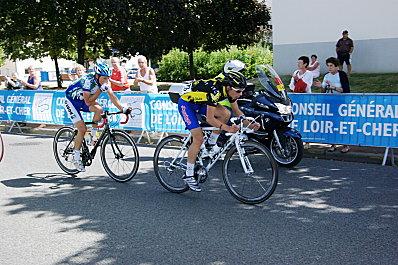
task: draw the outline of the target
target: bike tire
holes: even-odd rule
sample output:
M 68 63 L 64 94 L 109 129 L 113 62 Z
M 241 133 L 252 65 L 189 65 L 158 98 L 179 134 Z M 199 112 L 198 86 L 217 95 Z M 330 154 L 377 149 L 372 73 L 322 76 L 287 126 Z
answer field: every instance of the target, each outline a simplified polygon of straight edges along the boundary
M 182 180 L 183 174 L 185 173 L 185 169 L 174 167 L 176 168 L 166 167 L 165 163 L 172 161 L 177 155 L 183 144 L 184 137 L 176 135 L 170 135 L 172 136 L 165 137 L 157 146 L 155 150 L 153 162 L 155 174 L 158 180 L 163 187 L 167 190 L 174 193 L 182 193 L 188 191 L 189 189 L 188 185 Z M 169 146 L 170 151 L 170 155 L 167 155 L 164 162 L 162 158 L 163 155 L 162 150 L 165 150 Z M 166 169 L 170 175 L 176 172 L 176 176 L 170 177 L 170 178 L 161 172 L 162 167 Z M 183 158 L 181 162 L 186 164 L 186 159 Z M 171 183 L 173 180 L 176 184 Z M 172 147 L 175 145 L 177 147 Z
M 222 173 L 224 182 L 226 187 L 233 197 L 242 202 L 248 204 L 257 204 L 265 201 L 272 195 L 276 188 L 278 180 L 278 167 L 276 162 L 267 148 L 263 144 L 249 140 L 241 144 L 241 147 L 244 151 L 247 159 L 252 167 L 256 166 L 259 170 L 254 171 L 252 176 L 243 172 L 243 167 L 238 155 L 237 160 L 235 155 L 239 154 L 235 145 L 227 152 L 223 162 Z M 243 191 L 244 190 L 248 180 L 258 184 L 256 185 L 247 185 L 247 190 L 252 189 L 258 190 L 254 196 L 248 195 Z M 244 173 L 243 177 L 238 176 L 240 173 Z M 254 155 L 253 158 L 249 158 L 249 155 Z M 235 158 L 236 160 L 236 167 L 232 166 L 235 164 Z
M 69 127 L 61 127 L 56 133 L 54 137 L 53 146 L 53 151 L 56 162 L 65 173 L 72 175 L 79 173 L 79 172 L 75 167 L 72 160 L 73 158 L 73 150 L 74 144 L 68 148 L 68 150 L 60 156 L 60 151 L 66 151 L 62 148 L 66 148 L 69 143 L 74 140 L 75 134 L 73 128 Z
M 1 133 L 0 134 L 0 162 L 1 162 L 4 156 L 4 144 Z
M 139 155 L 137 146 L 133 139 L 128 134 L 123 131 L 119 130 L 112 130 L 104 139 L 101 145 L 101 158 L 102 164 L 105 170 L 109 176 L 113 179 L 118 182 L 126 182 L 132 179 L 136 174 L 138 170 L 139 166 Z M 130 171 L 123 174 L 117 173 L 116 174 L 117 168 L 125 168 L 124 166 L 131 164 L 131 161 L 133 164 Z M 112 151 L 115 159 L 117 160 L 117 165 L 114 169 L 115 164 L 108 161 L 112 158 L 112 153 L 107 152 L 107 145 L 110 145 Z M 107 154 L 110 153 L 108 160 L 107 158 Z M 123 165 L 123 167 L 119 167 L 119 165 Z
M 282 140 L 282 137 L 286 137 L 285 138 L 283 142 L 286 144 L 293 145 L 289 147 L 285 146 L 285 148 L 289 148 L 291 154 L 293 151 L 293 156 L 288 159 L 284 159 L 280 154 L 280 150 L 278 150 L 277 144 L 275 138 L 273 138 L 270 142 L 270 146 L 269 148 L 272 155 L 280 166 L 288 168 L 291 168 L 295 166 L 299 163 L 300 163 L 303 157 L 304 149 L 303 141 L 299 138 L 295 138 L 290 136 L 283 136 L 279 138 Z

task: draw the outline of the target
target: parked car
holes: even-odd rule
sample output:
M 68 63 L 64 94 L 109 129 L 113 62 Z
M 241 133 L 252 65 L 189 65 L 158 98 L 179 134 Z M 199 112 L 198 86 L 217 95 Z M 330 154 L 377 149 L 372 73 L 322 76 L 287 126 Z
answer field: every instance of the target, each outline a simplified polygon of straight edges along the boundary
M 138 70 L 138 68 L 130 68 L 132 69 L 128 69 L 127 72 L 128 79 L 135 79 L 136 74 Z

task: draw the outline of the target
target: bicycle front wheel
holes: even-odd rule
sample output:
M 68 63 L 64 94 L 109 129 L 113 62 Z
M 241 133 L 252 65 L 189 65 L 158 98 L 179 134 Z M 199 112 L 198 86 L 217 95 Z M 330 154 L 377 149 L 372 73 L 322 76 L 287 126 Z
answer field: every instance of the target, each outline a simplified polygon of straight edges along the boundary
M 158 180 L 162 186 L 166 189 L 171 192 L 177 193 L 181 193 L 189 190 L 189 188 L 182 178 L 186 170 L 187 154 L 188 146 L 183 146 L 184 138 L 176 135 L 172 135 L 165 138 L 157 145 L 154 156 L 154 168 L 155 174 Z
M 138 170 L 139 164 L 139 158 L 138 149 L 133 139 L 126 133 L 122 131 L 118 130 L 114 130 L 107 135 L 103 142 L 101 146 L 101 160 L 105 170 L 111 178 L 119 182 L 125 182 L 131 180 L 136 174 Z
M 251 204 L 261 203 L 270 197 L 273 193 L 277 185 L 278 177 L 278 168 L 275 160 L 265 146 L 257 142 L 251 141 L 247 141 L 241 144 L 239 153 L 236 146 L 230 149 L 226 155 L 223 162 L 223 176 L 224 182 L 228 190 L 235 198 L 244 203 Z
M 68 174 L 76 174 L 79 172 L 76 168 L 73 163 L 73 158 L 74 142 L 75 132 L 73 128 L 69 127 L 61 127 L 55 135 L 53 143 L 53 148 L 54 156 L 58 164 L 62 170 Z

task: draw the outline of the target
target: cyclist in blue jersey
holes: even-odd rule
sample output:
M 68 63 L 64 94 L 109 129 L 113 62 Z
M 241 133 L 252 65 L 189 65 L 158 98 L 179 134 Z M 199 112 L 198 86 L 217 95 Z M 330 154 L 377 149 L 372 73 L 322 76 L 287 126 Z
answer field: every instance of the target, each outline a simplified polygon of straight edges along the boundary
M 122 106 L 110 87 L 109 82 L 109 78 L 111 74 L 111 71 L 106 63 L 97 63 L 94 68 L 94 73 L 85 75 L 73 82 L 65 91 L 66 95 L 65 107 L 69 116 L 78 132 L 75 138 L 73 161 L 78 171 L 82 172 L 86 171 L 83 165 L 80 152 L 85 133 L 88 131 L 80 112 L 94 112 L 93 122 L 97 123 L 101 118 L 102 108 L 96 101 L 99 96 L 102 92 L 107 92 L 112 103 L 121 111 L 127 115 L 131 109 Z M 91 133 L 95 137 L 98 125 L 94 124 Z
M 237 125 L 227 125 L 232 113 L 219 103 L 225 100 L 230 101 L 232 112 L 237 116 L 243 116 L 243 112 L 240 110 L 236 101 L 242 94 L 247 85 L 246 78 L 239 72 L 231 70 L 216 78 L 209 80 L 200 80 L 193 83 L 191 91 L 182 94 L 178 102 L 178 108 L 187 129 L 192 133 L 192 142 L 188 150 L 187 167 L 185 175 L 183 179 L 192 191 L 202 191 L 198 183 L 194 176 L 194 168 L 197 156 L 203 142 L 203 132 L 200 126 L 197 115 L 205 115 L 207 123 L 221 130 L 212 133 L 209 140 L 210 145 L 215 143 L 218 136 L 222 130 L 232 133 L 238 132 L 239 128 Z M 261 125 L 257 123 L 254 123 L 249 126 L 257 131 Z M 247 120 L 245 124 L 249 123 Z

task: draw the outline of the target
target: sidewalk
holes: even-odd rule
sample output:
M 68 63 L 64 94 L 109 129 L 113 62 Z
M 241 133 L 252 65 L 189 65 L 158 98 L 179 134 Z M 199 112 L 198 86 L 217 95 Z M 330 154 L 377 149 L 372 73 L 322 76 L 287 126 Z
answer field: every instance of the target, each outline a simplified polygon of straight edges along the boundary
M 387 148 L 381 147 L 350 146 L 350 151 L 347 153 L 340 153 L 342 146 L 339 146 L 335 152 L 328 152 L 329 146 L 328 144 L 310 143 L 310 148 L 304 150 L 304 157 L 309 158 L 332 160 L 377 164 L 381 165 L 383 161 L 385 150 Z M 27 127 L 21 127 L 23 134 L 30 134 L 39 135 L 54 136 L 57 130 L 63 126 L 57 125 L 47 125 L 43 128 L 38 128 L 39 124 L 27 124 Z M 3 123 L 0 126 L 0 131 L 3 133 L 8 133 L 8 130 L 11 124 Z M 398 166 L 398 149 L 394 149 L 395 166 Z M 141 132 L 132 131 L 131 134 L 136 141 Z M 152 141 L 155 145 L 158 139 L 155 137 L 159 137 L 160 133 L 153 135 L 151 135 Z M 13 127 L 11 134 L 20 134 L 18 127 Z M 391 148 L 390 150 L 386 165 L 391 165 Z M 146 137 L 142 137 L 141 143 L 148 144 Z

